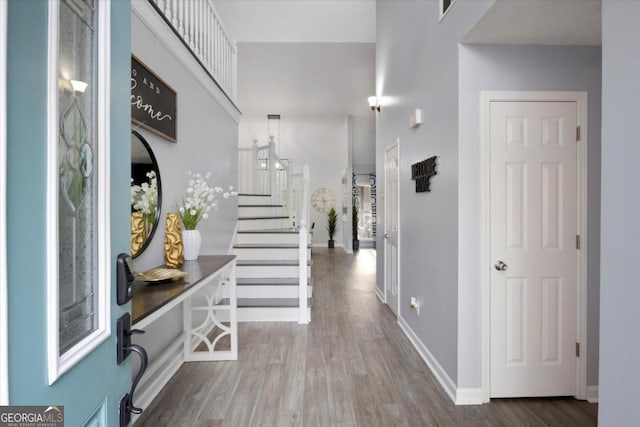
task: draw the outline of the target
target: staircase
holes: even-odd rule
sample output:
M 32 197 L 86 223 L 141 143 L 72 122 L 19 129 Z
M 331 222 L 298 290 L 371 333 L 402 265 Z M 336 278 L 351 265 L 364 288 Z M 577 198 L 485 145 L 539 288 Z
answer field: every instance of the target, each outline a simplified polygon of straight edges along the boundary
M 299 299 L 300 289 L 300 267 L 299 230 L 294 228 L 284 211 L 285 206 L 275 203 L 270 203 L 271 196 L 240 194 L 239 199 L 238 231 L 232 252 L 237 256 L 236 272 L 237 284 L 238 321 L 300 321 Z M 306 268 L 307 286 L 307 317 L 310 317 L 312 288 L 311 281 L 311 246 L 307 244 L 306 251 L 307 264 Z
M 273 152 L 262 154 L 255 145 L 249 161 L 243 161 L 241 155 L 239 168 L 244 171 L 251 170 L 251 165 L 280 165 L 277 167 L 258 167 L 255 176 L 245 179 L 250 185 L 241 185 L 238 203 L 238 225 L 232 253 L 236 254 L 237 310 L 238 321 L 244 322 L 259 321 L 293 321 L 304 323 L 310 322 L 313 289 L 311 278 L 311 239 L 304 218 L 308 217 L 308 172 L 307 164 L 300 175 L 302 188 L 295 190 L 289 163 L 274 156 Z M 295 218 L 300 218 L 299 227 L 295 227 Z

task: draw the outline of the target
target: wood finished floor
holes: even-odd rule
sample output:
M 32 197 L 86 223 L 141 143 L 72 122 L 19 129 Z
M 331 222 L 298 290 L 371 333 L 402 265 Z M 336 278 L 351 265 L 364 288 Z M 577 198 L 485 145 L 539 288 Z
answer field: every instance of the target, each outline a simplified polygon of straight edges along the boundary
M 480 406 L 455 406 L 448 397 L 400 329 L 390 310 L 379 302 L 375 294 L 375 251 L 362 249 L 357 255 L 347 255 L 341 250 L 313 249 L 314 302 L 311 325 L 306 326 L 290 323 L 240 323 L 239 328 L 239 360 L 234 362 L 185 363 L 137 422 L 135 426 L 217 426 L 241 427 L 248 426 L 366 427 L 373 426 L 536 426 L 581 427 L 597 425 L 597 405 L 571 399 L 502 399 Z

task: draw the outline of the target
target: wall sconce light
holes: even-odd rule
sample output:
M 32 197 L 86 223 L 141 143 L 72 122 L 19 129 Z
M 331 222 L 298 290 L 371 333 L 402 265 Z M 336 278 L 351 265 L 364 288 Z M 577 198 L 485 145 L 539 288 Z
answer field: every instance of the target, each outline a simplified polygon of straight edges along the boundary
M 71 85 L 74 91 L 74 92 L 78 92 L 83 93 L 85 92 L 88 86 L 88 83 L 82 81 L 76 80 L 70 80 Z
M 375 96 L 369 96 L 368 99 L 369 107 L 370 107 L 372 111 L 374 110 L 378 110 L 376 111 L 380 112 L 380 107 L 379 98 Z

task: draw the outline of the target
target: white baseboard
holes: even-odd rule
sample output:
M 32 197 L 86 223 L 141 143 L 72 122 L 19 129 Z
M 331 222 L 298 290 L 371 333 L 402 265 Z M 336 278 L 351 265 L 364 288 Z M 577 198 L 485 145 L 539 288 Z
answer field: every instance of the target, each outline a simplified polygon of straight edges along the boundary
M 483 404 L 483 395 L 482 388 L 457 388 L 455 404 L 458 405 L 479 405 Z
M 141 380 L 136 391 L 135 402 L 136 406 L 146 409 L 178 370 L 184 362 L 184 335 L 182 335 L 177 339 L 148 367 L 147 371 Z M 134 424 L 139 415 L 133 415 L 132 420 Z
M 382 291 L 377 287 L 375 289 L 375 293 L 378 298 L 379 299 L 381 303 L 386 304 L 386 303 L 384 300 L 384 296 Z
M 589 403 L 598 403 L 599 401 L 599 386 L 597 385 L 588 385 L 586 391 L 586 398 Z
M 457 403 L 456 396 L 456 386 L 446 372 L 422 342 L 404 319 L 399 315 L 398 320 L 400 327 L 418 352 L 447 394 L 453 402 Z

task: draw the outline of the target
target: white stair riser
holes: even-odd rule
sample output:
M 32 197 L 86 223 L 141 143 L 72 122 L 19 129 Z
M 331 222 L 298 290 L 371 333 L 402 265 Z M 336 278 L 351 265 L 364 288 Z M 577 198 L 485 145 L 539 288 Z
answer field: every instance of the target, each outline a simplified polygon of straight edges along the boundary
M 299 268 L 297 265 L 291 266 L 246 266 L 238 265 L 236 268 L 236 274 L 237 278 L 294 278 L 298 277 Z M 311 275 L 311 267 L 307 266 L 307 274 L 309 278 Z
M 243 205 L 251 205 L 272 204 L 282 204 L 283 201 L 278 199 L 277 197 L 267 196 L 238 195 L 238 204 Z
M 242 285 L 237 287 L 237 298 L 298 298 L 300 290 L 299 286 L 252 285 Z M 313 286 L 307 286 L 308 297 L 312 296 Z
M 285 208 L 278 206 L 269 206 L 271 207 L 263 206 L 238 206 L 238 217 L 261 216 L 286 216 Z
M 257 244 L 272 243 L 277 244 L 281 243 L 292 244 L 298 244 L 299 240 L 299 235 L 296 233 L 238 233 L 236 236 L 236 243 L 243 244 Z
M 234 248 L 233 252 L 237 257 L 238 260 L 295 260 L 299 259 L 299 250 L 296 248 Z M 307 257 L 311 258 L 311 250 L 307 249 Z
M 270 308 L 264 307 L 239 307 L 237 310 L 237 318 L 238 322 L 257 322 L 274 321 L 272 322 L 282 321 L 299 322 L 299 308 L 295 307 L 276 307 Z M 307 317 L 310 318 L 311 314 L 310 308 L 307 308 Z
M 277 218 L 273 219 L 267 219 L 245 220 L 238 220 L 238 231 L 257 230 L 263 230 L 284 228 L 291 227 L 292 223 L 288 218 L 282 219 Z

